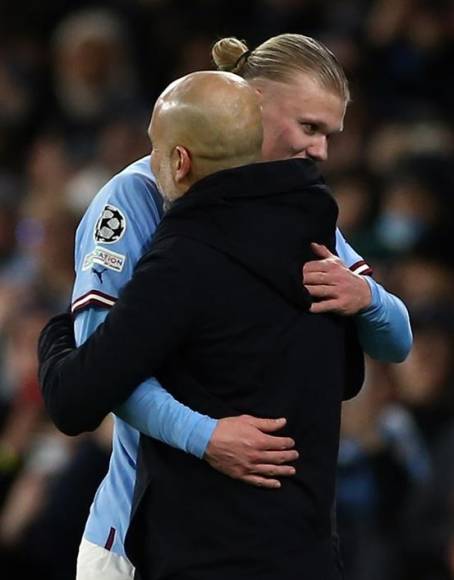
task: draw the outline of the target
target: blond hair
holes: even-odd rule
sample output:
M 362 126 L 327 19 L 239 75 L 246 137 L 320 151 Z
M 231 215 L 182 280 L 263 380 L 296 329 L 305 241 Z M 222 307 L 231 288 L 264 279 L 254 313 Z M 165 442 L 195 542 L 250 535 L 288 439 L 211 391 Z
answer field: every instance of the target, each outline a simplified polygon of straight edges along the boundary
M 348 84 L 344 70 L 334 55 L 326 46 L 310 37 L 298 34 L 287 33 L 272 37 L 250 52 L 245 42 L 233 37 L 224 38 L 216 42 L 212 49 L 212 57 L 218 69 L 224 71 L 232 72 L 248 80 L 260 78 L 283 82 L 291 82 L 296 72 L 302 72 L 311 76 L 317 80 L 323 88 L 340 96 L 347 102 L 351 99 Z

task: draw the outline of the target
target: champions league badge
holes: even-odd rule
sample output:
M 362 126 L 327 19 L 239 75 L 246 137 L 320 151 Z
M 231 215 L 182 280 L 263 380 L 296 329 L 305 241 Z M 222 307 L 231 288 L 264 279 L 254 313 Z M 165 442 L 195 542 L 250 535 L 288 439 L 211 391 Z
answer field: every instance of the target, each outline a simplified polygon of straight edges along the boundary
M 104 208 L 101 215 L 96 224 L 94 234 L 94 238 L 96 242 L 106 244 L 115 243 L 121 239 L 126 229 L 126 220 L 122 212 L 114 206 L 107 204 Z

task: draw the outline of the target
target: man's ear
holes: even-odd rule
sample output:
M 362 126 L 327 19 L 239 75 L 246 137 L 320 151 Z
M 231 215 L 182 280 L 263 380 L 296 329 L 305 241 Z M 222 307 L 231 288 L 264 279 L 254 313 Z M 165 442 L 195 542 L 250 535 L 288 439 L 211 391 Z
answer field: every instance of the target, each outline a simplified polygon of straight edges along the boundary
M 256 96 L 257 97 L 260 104 L 262 103 L 264 96 L 264 85 L 263 80 L 258 79 L 254 79 L 249 82 L 249 83 L 251 87 L 254 91 Z
M 175 163 L 175 179 L 176 183 L 181 183 L 187 176 L 190 172 L 192 167 L 192 162 L 191 155 L 188 149 L 182 146 L 178 145 L 174 149 Z

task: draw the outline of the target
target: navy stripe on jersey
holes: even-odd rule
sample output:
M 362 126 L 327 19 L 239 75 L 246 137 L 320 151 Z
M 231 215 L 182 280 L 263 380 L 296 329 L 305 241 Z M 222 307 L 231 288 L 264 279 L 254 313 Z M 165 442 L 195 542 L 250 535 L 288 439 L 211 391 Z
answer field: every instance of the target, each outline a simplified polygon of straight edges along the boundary
M 360 260 L 350 266 L 349 269 L 353 272 L 357 274 L 366 275 L 371 276 L 369 275 L 373 275 L 373 271 L 371 267 L 363 260 Z
M 110 551 L 112 548 L 114 542 L 115 536 L 116 531 L 115 528 L 111 527 L 109 533 L 105 546 L 104 546 L 106 550 Z
M 87 308 L 91 306 L 96 306 L 105 308 L 109 308 L 113 306 L 116 302 L 117 298 L 101 292 L 97 290 L 91 290 L 75 300 L 74 301 L 71 306 L 71 311 L 73 314 Z

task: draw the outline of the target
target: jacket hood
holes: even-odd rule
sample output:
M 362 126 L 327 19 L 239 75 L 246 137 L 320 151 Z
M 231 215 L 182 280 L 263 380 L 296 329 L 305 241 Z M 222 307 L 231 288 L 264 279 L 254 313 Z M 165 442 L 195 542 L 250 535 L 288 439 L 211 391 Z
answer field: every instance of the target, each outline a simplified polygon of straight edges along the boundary
M 301 308 L 307 309 L 312 302 L 302 283 L 302 267 L 305 262 L 315 258 L 310 246 L 311 241 L 326 245 L 331 251 L 335 252 L 335 232 L 338 209 L 315 164 L 306 158 L 259 163 L 217 172 L 199 181 L 169 209 L 158 229 L 157 238 L 175 236 L 191 238 L 224 254 L 272 287 L 288 301 Z

